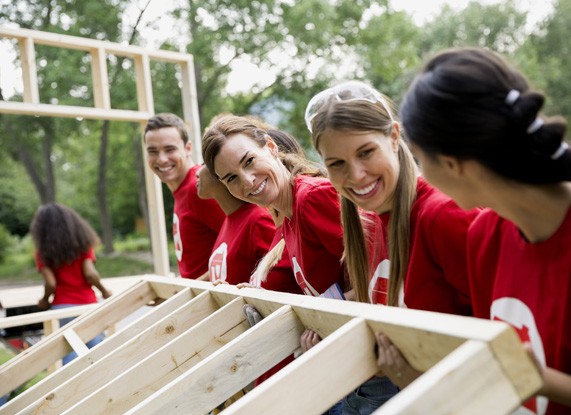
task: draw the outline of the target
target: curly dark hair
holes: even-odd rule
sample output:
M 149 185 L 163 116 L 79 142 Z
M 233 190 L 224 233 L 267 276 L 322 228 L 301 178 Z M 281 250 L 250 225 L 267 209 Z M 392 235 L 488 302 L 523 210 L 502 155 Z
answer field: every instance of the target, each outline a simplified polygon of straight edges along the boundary
M 47 203 L 38 208 L 30 225 L 30 233 L 41 261 L 50 268 L 56 269 L 66 263 L 70 264 L 81 254 L 98 245 L 100 240 L 97 234 L 87 221 L 80 216 L 76 211 L 68 207 L 55 203 Z

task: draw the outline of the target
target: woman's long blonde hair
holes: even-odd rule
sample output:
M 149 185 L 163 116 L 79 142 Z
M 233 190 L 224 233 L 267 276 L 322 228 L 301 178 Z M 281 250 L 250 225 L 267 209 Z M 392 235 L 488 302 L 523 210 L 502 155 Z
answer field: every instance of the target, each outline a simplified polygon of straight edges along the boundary
M 398 157 L 399 161 L 399 173 L 394 195 L 394 204 L 389 223 L 388 246 L 390 266 L 388 305 L 398 305 L 400 290 L 407 272 L 410 250 L 410 217 L 416 193 L 418 170 L 413 157 L 403 140 L 399 139 Z M 326 130 L 347 131 L 377 131 L 387 136 L 392 133 L 394 126 L 394 112 L 379 102 L 373 103 L 367 100 L 339 101 L 331 98 L 312 120 L 312 139 L 314 147 L 318 150 L 319 139 Z M 341 196 L 341 212 L 344 231 L 344 256 L 347 266 L 351 283 L 354 289 L 357 301 L 370 302 L 368 290 L 369 281 L 373 271 L 372 267 L 374 258 L 369 258 L 366 240 L 368 236 L 363 227 L 363 219 L 358 207 L 347 198 Z M 384 97 L 387 103 L 392 106 L 390 99 Z

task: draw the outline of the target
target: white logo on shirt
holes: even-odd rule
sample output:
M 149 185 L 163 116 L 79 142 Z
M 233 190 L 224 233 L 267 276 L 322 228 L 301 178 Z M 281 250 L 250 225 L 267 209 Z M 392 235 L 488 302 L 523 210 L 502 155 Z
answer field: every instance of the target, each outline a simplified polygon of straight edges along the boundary
M 223 242 L 213 252 L 209 260 L 210 281 L 215 282 L 213 281 L 219 280 L 226 281 L 227 277 L 227 244 Z
M 299 286 L 306 295 L 315 296 L 320 296 L 319 292 L 313 288 L 309 282 L 307 281 L 299 264 L 295 256 L 291 259 L 292 261 L 293 269 L 296 281 Z
M 173 236 L 175 252 L 176 257 L 179 262 L 182 260 L 183 249 L 183 245 L 182 240 L 180 234 L 180 228 L 178 216 L 176 214 L 173 214 Z

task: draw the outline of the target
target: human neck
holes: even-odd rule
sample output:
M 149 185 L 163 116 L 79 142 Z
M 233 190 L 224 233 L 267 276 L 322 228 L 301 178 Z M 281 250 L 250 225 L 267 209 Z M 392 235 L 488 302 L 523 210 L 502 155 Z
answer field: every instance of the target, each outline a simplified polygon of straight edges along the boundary
M 277 199 L 267 208 L 274 208 L 280 215 L 291 219 L 293 212 L 293 187 L 292 183 L 293 177 L 286 167 L 282 165 L 276 179 L 277 183 L 276 184 L 280 190 Z
M 232 196 L 225 188 L 224 191 L 222 191 L 213 198 L 218 202 L 221 209 L 222 209 L 226 216 L 229 216 L 241 207 L 245 202 Z
M 535 243 L 543 241 L 551 237 L 559 228 L 564 220 L 571 205 L 571 182 L 543 185 L 534 185 L 507 183 L 503 186 L 494 187 L 492 195 L 496 195 L 495 199 L 488 205 L 502 217 L 513 222 L 528 242 Z

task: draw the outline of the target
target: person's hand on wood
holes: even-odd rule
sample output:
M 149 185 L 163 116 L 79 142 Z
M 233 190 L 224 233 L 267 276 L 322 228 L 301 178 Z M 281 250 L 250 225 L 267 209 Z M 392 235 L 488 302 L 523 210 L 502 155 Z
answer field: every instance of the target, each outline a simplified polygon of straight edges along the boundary
M 307 352 L 310 349 L 316 345 L 321 341 L 321 337 L 315 332 L 311 330 L 305 330 L 302 334 L 300 338 L 300 344 L 302 352 L 303 353 Z
M 422 374 L 410 365 L 398 349 L 384 333 L 377 333 L 376 336 L 378 356 L 377 363 L 381 372 L 391 380 L 396 385 L 402 389 L 411 383 Z
M 249 304 L 245 304 L 243 307 L 243 311 L 246 316 L 247 319 L 250 326 L 251 327 L 260 322 L 263 318 L 263 316 L 259 313 L 255 307 Z

